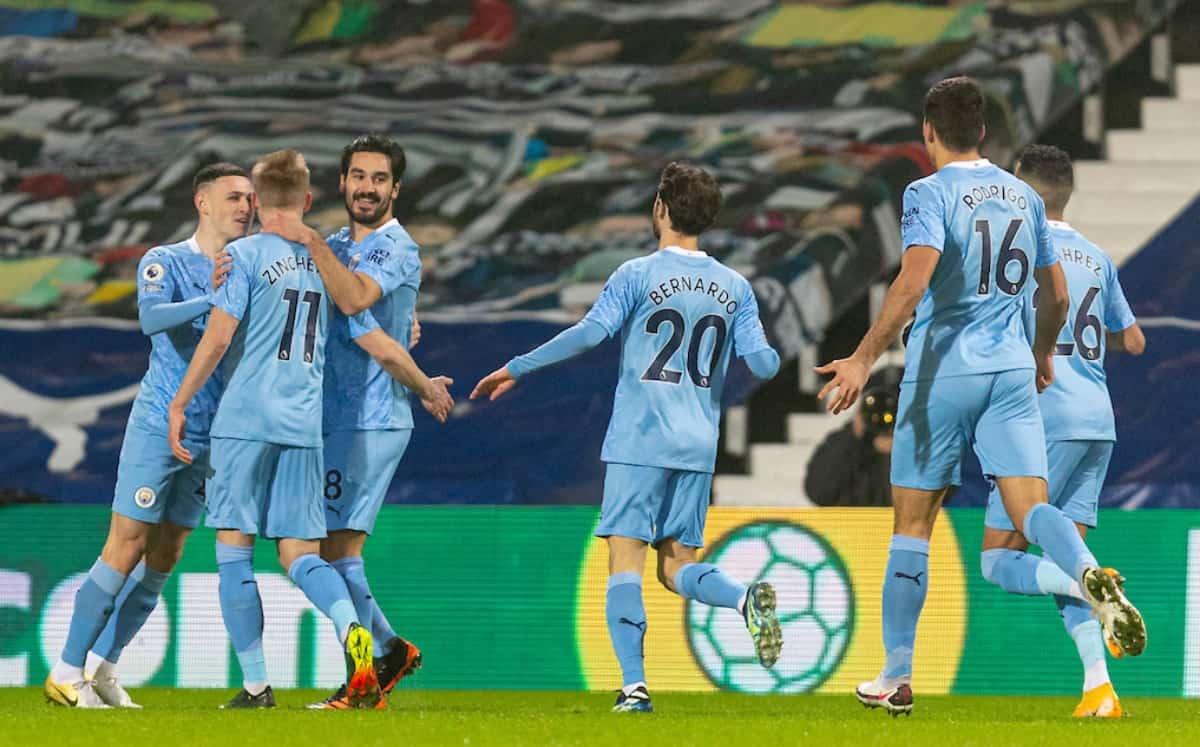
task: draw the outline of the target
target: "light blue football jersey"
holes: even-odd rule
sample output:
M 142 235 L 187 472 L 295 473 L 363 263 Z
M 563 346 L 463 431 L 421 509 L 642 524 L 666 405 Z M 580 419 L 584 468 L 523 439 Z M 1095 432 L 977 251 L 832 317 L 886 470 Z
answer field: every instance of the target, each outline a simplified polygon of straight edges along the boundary
M 584 319 L 600 324 L 610 336 L 621 333 L 622 341 L 619 375 L 612 415 L 600 458 L 606 462 L 659 467 L 698 472 L 713 472 L 716 455 L 722 394 L 731 348 L 742 358 L 769 347 L 759 318 L 757 302 L 747 279 L 703 253 L 668 248 L 622 264 L 608 280 L 600 297 Z
M 365 351 L 353 340 L 379 327 L 407 349 L 410 342 L 411 326 L 421 279 L 421 268 L 417 245 L 394 218 L 371 233 L 359 243 L 353 243 L 348 227 L 329 237 L 327 241 L 335 253 L 351 270 L 368 275 L 380 285 L 382 295 L 370 309 L 349 318 L 333 307 L 327 347 L 324 392 L 324 431 L 404 429 L 414 427 L 408 389 L 395 380 Z
M 1027 184 L 982 158 L 977 161 L 953 163 L 908 186 L 903 197 L 902 246 L 927 245 L 942 252 L 928 289 L 917 308 L 906 351 L 905 382 L 1035 367 L 1025 328 L 1024 311 L 1029 304 L 1035 284 L 1031 282 L 1034 269 L 1058 262 L 1041 197 Z
M 1120 332 L 1137 322 L 1119 282 L 1116 267 L 1102 250 L 1065 222 L 1050 221 L 1051 231 L 1067 280 L 1070 299 L 1069 313 L 1056 347 L 1054 383 L 1039 397 L 1047 441 L 1084 440 L 1116 441 L 1113 409 L 1106 383 L 1104 364 L 1107 332 Z M 1035 313 L 1031 304 L 1028 310 L 1027 339 L 1032 340 L 1035 328 Z
M 151 335 L 151 350 L 148 368 L 132 407 L 130 420 L 153 432 L 167 433 L 168 405 L 177 391 L 206 325 L 208 314 L 203 314 L 190 322 Z M 210 295 L 212 263 L 192 238 L 185 241 L 151 248 L 139 262 L 137 299 L 140 312 L 158 304 L 180 302 Z M 193 399 L 186 411 L 188 437 L 205 441 L 223 388 L 219 371 L 211 377 Z
M 227 386 L 212 423 L 211 436 L 266 442 L 285 446 L 316 447 L 322 446 L 322 380 L 331 301 L 325 295 L 324 286 L 313 259 L 302 245 L 291 243 L 274 234 L 257 234 L 230 243 L 227 248 L 233 259 L 232 271 L 214 296 L 214 306 L 241 320 L 223 363 Z

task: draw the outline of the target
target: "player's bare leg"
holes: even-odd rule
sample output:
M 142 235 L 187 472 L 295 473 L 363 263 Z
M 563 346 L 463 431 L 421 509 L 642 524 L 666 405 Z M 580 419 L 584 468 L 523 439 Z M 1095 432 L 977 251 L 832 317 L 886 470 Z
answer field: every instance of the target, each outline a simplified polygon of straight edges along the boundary
M 622 686 L 612 710 L 616 712 L 652 712 L 653 708 L 645 679 L 643 644 L 647 623 L 642 592 L 642 580 L 647 548 L 647 543 L 639 539 L 611 535 L 607 540 L 609 577 L 606 598 L 606 619 L 615 654 L 622 670 Z
M 156 605 L 163 586 L 180 558 L 192 529 L 167 521 L 150 526 L 144 555 L 127 580 L 121 594 L 116 600 L 115 609 L 106 627 L 87 657 L 85 672 L 103 701 L 112 707 L 141 708 L 121 685 L 116 664 L 124 649 L 142 627 Z
M 1025 554 L 1029 544 L 1022 534 L 1016 531 L 985 527 L 981 560 L 984 577 L 1007 591 L 1020 594 L 1052 594 L 1068 633 L 1075 643 L 1084 668 L 1083 697 L 1072 714 L 1076 717 L 1114 718 L 1122 716 L 1124 712 L 1110 679 L 1104 652 L 1106 647 L 1115 656 L 1121 656 L 1121 650 L 1112 639 L 1103 634 L 1099 624 L 1092 616 L 1090 607 L 1078 583 L 1065 575 L 1056 565 L 1034 555 Z M 1086 538 L 1088 530 L 1086 525 L 1076 522 L 1075 526 L 1082 540 Z
M 781 628 L 776 613 L 776 594 L 772 585 L 764 581 L 754 582 L 747 587 L 729 576 L 714 565 L 699 562 L 696 548 L 683 544 L 672 537 L 659 542 L 657 571 L 660 582 L 671 591 L 687 599 L 694 599 L 709 605 L 727 607 L 736 610 L 743 618 L 760 662 L 765 667 L 772 667 L 778 659 L 783 645 Z
M 1123 578 L 1113 569 L 1102 569 L 1075 529 L 1073 523 L 1057 508 L 1048 504 L 1045 479 L 1033 477 L 1003 477 L 996 481 L 1011 521 L 1031 543 L 1040 545 L 1048 558 L 1052 559 L 1069 577 L 1077 580 L 1105 631 L 1113 639 L 1124 654 L 1136 656 L 1144 650 L 1147 638 L 1144 621 L 1140 613 L 1123 594 Z
M 51 703 L 73 707 L 98 708 L 107 707 L 84 675 L 87 654 L 100 636 L 114 610 L 114 604 L 129 574 L 143 554 L 152 525 L 113 512 L 109 532 L 100 556 L 77 594 L 67 639 L 63 652 L 44 682 L 44 696 Z
M 928 566 L 929 542 L 938 513 L 949 489 L 925 490 L 893 486 L 894 526 L 883 590 L 883 637 L 887 658 L 881 674 L 874 680 L 861 684 L 856 691 L 856 696 L 863 705 L 872 708 L 883 708 L 894 716 L 910 713 L 913 705 L 912 681 L 912 663 L 917 624 L 928 590 Z
M 292 580 L 318 609 L 332 620 L 344 645 L 346 668 L 347 694 L 351 708 L 374 708 L 381 700 L 382 696 L 373 662 L 372 636 L 369 630 L 360 623 L 345 581 L 337 571 L 319 556 L 320 544 L 318 540 L 284 538 L 277 541 L 278 559 Z
M 422 664 L 422 654 L 417 646 L 395 634 L 372 595 L 363 569 L 362 560 L 367 534 L 358 530 L 343 529 L 331 531 L 321 542 L 321 557 L 332 565 L 344 578 L 362 625 L 370 629 L 381 654 L 374 657 L 374 664 L 381 691 L 384 696 L 390 693 L 400 680 L 416 671 Z M 314 710 L 342 710 L 350 707 L 347 689 L 344 683 L 331 695 L 322 701 L 310 704 L 308 708 Z M 386 708 L 386 698 L 381 698 L 376 708 Z

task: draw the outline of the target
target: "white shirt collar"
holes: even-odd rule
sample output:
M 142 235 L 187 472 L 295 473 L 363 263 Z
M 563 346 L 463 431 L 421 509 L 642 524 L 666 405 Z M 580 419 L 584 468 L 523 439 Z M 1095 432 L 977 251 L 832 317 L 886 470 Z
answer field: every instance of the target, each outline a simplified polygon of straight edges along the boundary
M 979 168 L 991 165 L 991 162 L 986 157 L 969 161 L 954 161 L 947 164 L 942 168 L 969 168 L 967 169 Z
M 1069 225 L 1066 221 L 1050 220 L 1048 218 L 1047 222 L 1050 227 L 1059 229 L 1068 230 L 1073 230 L 1072 226 Z
M 187 246 L 193 253 L 200 254 L 203 252 L 199 245 L 195 233 L 186 241 Z
M 705 252 L 696 250 L 695 251 L 672 245 L 663 248 L 664 251 L 671 252 L 685 256 L 696 257 L 703 257 L 708 255 Z

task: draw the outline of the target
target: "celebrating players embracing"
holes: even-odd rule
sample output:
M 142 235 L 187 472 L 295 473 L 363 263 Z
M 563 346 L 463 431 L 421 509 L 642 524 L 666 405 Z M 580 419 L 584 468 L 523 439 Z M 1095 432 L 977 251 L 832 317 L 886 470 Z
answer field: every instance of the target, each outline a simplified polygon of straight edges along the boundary
M 697 562 L 696 550 L 702 546 L 718 437 L 721 395 L 732 349 L 759 379 L 769 379 L 779 370 L 779 356 L 767 343 L 753 292 L 747 279 L 698 250 L 698 236 L 714 222 L 723 198 L 713 177 L 698 167 L 673 162 L 664 169 L 651 215 L 659 249 L 651 255 L 624 263 L 613 273 L 593 307 L 579 323 L 479 381 L 470 396 L 497 398 L 513 388 L 521 377 L 585 352 L 620 331 L 622 342 L 621 363 L 612 416 L 601 455 L 607 466 L 601 515 L 595 534 L 608 540 L 610 572 L 605 612 L 614 649 L 622 670 L 623 686 L 613 711 L 652 711 L 645 678 L 643 644 L 647 626 L 641 582 L 648 543 L 657 550 L 659 582 L 684 598 L 741 612 L 761 663 L 769 668 L 777 661 L 782 643 L 774 589 L 765 581 L 744 586 L 712 564 Z
M 1113 263 L 1104 252 L 1064 221 L 1063 215 L 1075 182 L 1070 157 L 1057 147 L 1036 145 L 1023 151 L 1014 173 L 1031 185 L 1044 200 L 1054 245 L 1065 270 L 1070 299 L 1069 317 L 1055 348 L 1055 380 L 1038 398 L 1047 442 L 1049 501 L 1075 523 L 1082 538 L 1097 522 L 1099 498 L 1116 437 L 1114 417 L 1104 369 L 1105 349 L 1142 354 L 1146 340 L 1126 300 Z M 1029 544 L 1007 517 L 995 487 L 989 497 L 981 560 L 983 577 L 1008 591 L 1020 594 L 1053 594 L 1067 631 L 1074 641 L 1084 667 L 1083 696 L 1074 713 L 1076 717 L 1120 717 L 1124 711 L 1109 679 L 1102 628 L 1093 617 L 1080 585 L 1052 563 L 1025 552 Z M 1111 637 L 1108 648 L 1119 656 L 1122 650 Z
M 967 444 L 974 447 L 986 475 L 995 480 L 1007 515 L 1029 541 L 1038 545 L 1071 578 L 1077 580 L 1101 622 L 1125 652 L 1136 656 L 1145 645 L 1145 627 L 1139 612 L 1126 600 L 1116 576 L 1101 569 L 1071 522 L 1060 509 L 1047 502 L 1045 437 L 1036 394 L 1053 382 L 1055 344 L 1068 310 L 1067 286 L 1040 197 L 1031 187 L 979 156 L 978 146 L 984 134 L 984 97 L 976 81 L 961 76 L 940 81 L 925 95 L 923 131 L 926 147 L 939 171 L 908 186 L 903 198 L 901 271 L 888 292 L 879 317 L 851 356 L 816 369 L 833 377 L 819 393 L 835 414 L 854 404 L 872 365 L 894 340 L 915 308 L 917 316 L 908 341 L 892 460 L 894 527 L 882 594 L 883 632 L 886 661 L 879 677 L 857 688 L 859 702 L 897 714 L 911 712 L 913 647 L 918 619 L 928 590 L 928 555 L 933 523 L 949 488 L 960 483 L 960 461 Z M 1032 294 L 1031 270 L 1040 289 L 1033 356 L 1025 333 L 1024 312 Z
M 109 534 L 103 549 L 76 596 L 66 644 L 44 685 L 49 702 L 76 707 L 138 707 L 119 682 L 115 666 L 123 651 L 151 614 L 166 580 L 181 555 L 186 538 L 197 525 L 204 510 L 204 482 L 208 466 L 209 425 L 221 393 L 221 382 L 215 378 L 201 389 L 187 411 L 188 425 L 185 438 L 195 458 L 190 466 L 175 460 L 166 442 L 168 404 L 182 378 L 206 324 L 213 292 L 221 285 L 230 260 L 221 253 L 227 243 L 245 235 L 252 214 L 250 181 L 240 167 L 224 162 L 199 168 L 193 179 L 193 202 L 199 218 L 195 234 L 185 241 L 151 248 L 139 262 L 137 285 L 139 320 L 143 332 L 151 338 L 150 362 L 130 414 L 121 450 Z
M 339 306 L 333 313 L 326 353 L 324 419 L 325 507 L 328 536 L 321 544 L 321 555 L 345 578 L 361 620 L 372 628 L 380 684 L 386 696 L 402 678 L 421 666 L 421 652 L 415 645 L 397 635 L 372 594 L 364 569 L 363 550 L 414 428 L 408 391 L 416 392 L 428 412 L 444 423 L 454 402 L 446 389 L 452 379 L 426 376 L 405 349 L 415 343 L 415 308 L 421 280 L 418 247 L 393 216 L 393 202 L 398 194 L 407 159 L 401 146 L 380 134 L 356 137 L 342 152 L 340 187 L 351 224 L 325 240 L 315 231 L 305 226 L 296 214 L 275 214 L 264 220 L 264 228 L 307 246 L 328 287 L 341 289 Z M 341 709 L 347 706 L 345 685 L 311 709 Z
M 190 463 L 194 458 L 183 442 L 186 408 L 224 357 L 227 385 L 212 422 L 207 525 L 217 530 L 216 552 L 219 574 L 219 598 L 223 617 L 243 673 L 243 688 L 225 707 L 242 708 L 273 707 L 274 697 L 268 682 L 262 642 L 263 607 L 251 565 L 256 535 L 276 540 L 279 563 L 311 602 L 333 621 L 345 649 L 350 706 L 373 707 L 382 699 L 372 660 L 372 635 L 361 624 L 343 577 L 317 554 L 326 530 L 322 497 L 322 377 L 330 308 L 322 278 L 306 248 L 265 232 L 236 241 L 227 248 L 234 261 L 226 281 L 215 295 L 209 323 L 169 410 L 171 448 L 179 460 Z M 283 211 L 301 216 L 311 205 L 308 169 L 301 154 L 285 149 L 262 157 L 251 170 L 256 206 L 264 222 Z

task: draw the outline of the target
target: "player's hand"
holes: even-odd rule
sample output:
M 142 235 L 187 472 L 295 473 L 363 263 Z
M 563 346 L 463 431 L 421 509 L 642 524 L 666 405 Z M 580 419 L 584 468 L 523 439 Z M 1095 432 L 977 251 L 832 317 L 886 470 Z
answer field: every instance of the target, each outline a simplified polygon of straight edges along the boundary
M 186 422 L 186 416 L 183 409 L 172 405 L 169 409 L 168 436 L 171 449 L 174 456 L 184 463 L 193 464 L 193 456 L 183 444 Z
M 307 245 L 315 231 L 304 223 L 302 217 L 292 212 L 284 211 L 275 211 L 267 218 L 263 220 L 260 214 L 262 232 L 276 234 L 288 241 Z
M 827 408 L 831 414 L 838 414 L 850 408 L 857 400 L 868 378 L 869 368 L 863 361 L 853 356 L 848 358 L 840 359 L 814 369 L 816 373 L 824 375 L 833 375 L 832 379 L 824 385 L 817 396 L 819 400 L 825 400 L 828 395 Z
M 225 281 L 232 268 L 233 261 L 233 257 L 223 248 L 215 258 L 213 268 L 211 279 L 211 287 L 213 292 L 217 291 Z
M 448 390 L 448 386 L 453 385 L 453 379 L 443 376 L 438 376 L 430 378 L 430 389 L 421 396 L 421 403 L 426 410 L 441 423 L 445 423 L 454 405 L 454 401 Z
M 1037 391 L 1041 393 L 1051 386 L 1055 377 L 1053 357 L 1053 352 L 1043 354 L 1041 353 L 1035 353 L 1036 367 L 1036 381 Z
M 416 314 L 413 314 L 410 334 L 409 351 L 419 343 L 421 336 L 421 325 Z
M 473 400 L 479 397 L 487 395 L 490 401 L 494 401 L 514 387 L 516 383 L 515 379 L 509 372 L 505 366 L 491 373 L 477 383 L 477 384 L 468 398 Z

